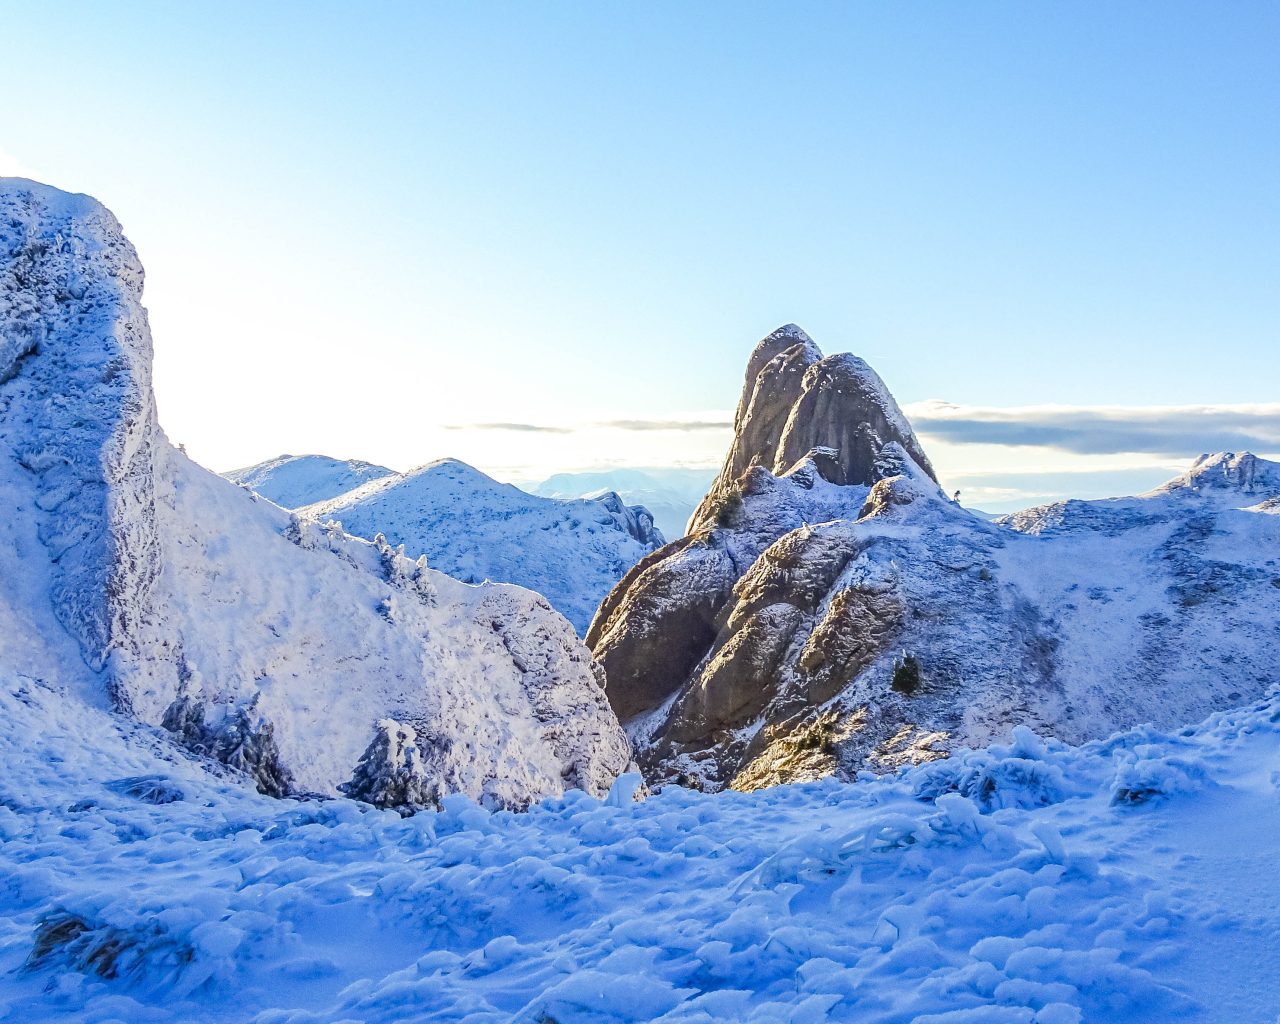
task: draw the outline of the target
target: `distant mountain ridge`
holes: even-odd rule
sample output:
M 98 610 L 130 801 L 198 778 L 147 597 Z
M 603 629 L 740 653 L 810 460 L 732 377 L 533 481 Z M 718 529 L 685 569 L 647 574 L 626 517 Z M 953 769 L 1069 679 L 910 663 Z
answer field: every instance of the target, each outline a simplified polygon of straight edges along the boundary
M 619 467 L 612 469 L 558 473 L 526 488 L 531 492 L 546 497 L 568 499 L 582 497 L 598 497 L 610 491 L 618 494 L 626 503 L 644 506 L 653 516 L 655 525 L 667 540 L 674 540 L 684 536 L 689 519 L 714 477 L 714 471 L 679 467 L 651 467 L 641 468 Z
M 372 539 L 380 534 L 412 556 L 425 555 L 429 565 L 463 582 L 511 582 L 538 592 L 584 633 L 601 599 L 636 562 L 666 542 L 645 507 L 625 505 L 616 493 L 608 492 L 596 498 L 564 500 L 537 496 L 496 480 L 457 459 L 442 459 L 406 473 L 384 476 L 334 498 L 299 508 L 299 514 L 320 522 L 337 519 L 347 531 Z

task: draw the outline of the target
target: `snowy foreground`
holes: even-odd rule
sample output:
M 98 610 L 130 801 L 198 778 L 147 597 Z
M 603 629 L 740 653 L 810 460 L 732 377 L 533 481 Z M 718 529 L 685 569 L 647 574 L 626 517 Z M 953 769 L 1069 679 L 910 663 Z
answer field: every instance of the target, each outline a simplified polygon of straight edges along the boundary
M 191 762 L 161 733 L 89 705 L 73 692 L 10 676 L 0 688 L 0 878 L 0 1019 L 17 1021 L 382 1022 L 438 1021 L 890 1021 L 1066 1024 L 1075 1021 L 1274 1021 L 1280 1005 L 1280 908 L 1273 896 L 1280 845 L 1280 700 L 1271 699 L 1168 736 L 1141 729 L 1075 749 L 1042 742 L 1021 729 L 1012 744 L 853 784 L 824 781 L 745 794 L 704 795 L 672 787 L 636 804 L 625 776 L 604 802 L 575 791 L 520 813 L 489 813 L 461 796 L 409 819 L 352 802 L 270 800 L 227 773 L 219 779 Z

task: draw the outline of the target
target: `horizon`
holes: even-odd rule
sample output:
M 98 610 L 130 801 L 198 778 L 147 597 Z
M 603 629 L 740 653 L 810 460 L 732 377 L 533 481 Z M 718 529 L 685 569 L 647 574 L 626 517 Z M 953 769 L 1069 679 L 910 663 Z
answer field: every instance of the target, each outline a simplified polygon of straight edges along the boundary
M 120 218 L 147 271 L 161 421 L 199 462 L 221 472 L 299 451 L 405 468 L 453 456 L 512 483 L 614 467 L 720 466 L 750 347 L 779 324 L 798 321 L 826 353 L 854 351 L 879 372 L 918 432 L 945 486 L 979 508 L 1003 512 L 1052 499 L 1136 493 L 1184 471 L 1201 452 L 1236 449 L 1280 458 L 1280 301 L 1272 284 L 1280 275 L 1280 140 L 1259 129 L 1280 99 L 1280 71 L 1269 53 L 1280 11 L 1248 4 L 1229 22 L 1194 6 L 1049 9 L 1034 18 L 990 10 L 911 12 L 865 8 L 821 10 L 797 20 L 763 7 L 747 20 L 721 4 L 689 12 L 665 3 L 620 15 L 555 4 L 536 12 L 428 9 L 392 4 L 356 17 L 338 5 L 233 6 L 237 19 L 139 2 L 105 10 L 52 4 L 12 14 L 11 113 L 0 141 L 0 170 L 95 196 Z M 41 75 L 41 40 L 52 38 L 84 76 Z

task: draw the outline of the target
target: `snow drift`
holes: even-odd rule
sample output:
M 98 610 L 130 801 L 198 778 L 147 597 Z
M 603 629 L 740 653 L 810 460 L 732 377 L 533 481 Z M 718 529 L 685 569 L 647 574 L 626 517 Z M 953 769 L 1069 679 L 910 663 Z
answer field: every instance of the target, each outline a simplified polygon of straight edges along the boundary
M 171 446 L 158 425 L 150 381 L 151 339 L 141 299 L 143 270 L 111 213 L 93 200 L 20 179 L 3 179 L 0 192 L 0 490 L 13 515 L 0 550 L 0 580 L 13 629 L 0 649 L 6 668 L 37 678 L 74 678 L 57 642 L 30 643 L 13 634 L 51 610 L 95 677 L 84 685 L 107 693 L 115 707 L 146 723 L 163 724 L 191 748 L 248 771 L 265 792 L 333 792 L 377 770 L 408 778 L 388 788 L 429 804 L 454 791 L 512 808 L 575 786 L 602 793 L 629 761 L 628 745 L 605 701 L 595 666 L 567 623 L 538 595 L 510 586 L 467 587 L 376 540 L 363 541 L 295 516 L 196 466 Z M 387 756 L 387 733 L 412 738 L 398 758 Z
M 636 804 L 625 776 L 605 802 L 578 791 L 544 801 L 525 814 L 491 813 L 460 796 L 408 819 L 347 800 L 266 800 L 234 776 L 201 771 L 152 730 L 86 705 L 71 689 L 0 674 L 0 1011 L 23 1024 L 198 1021 L 216 1024 L 463 1022 L 470 1024 L 664 1022 L 912 1024 L 1145 1024 L 1269 1022 L 1280 1004 L 1280 915 L 1264 868 L 1280 859 L 1280 704 L 1273 697 L 1171 734 L 1141 728 L 1077 748 L 1041 739 L 1025 728 L 990 748 L 850 784 L 827 780 L 751 793 L 702 794 L 673 786 Z

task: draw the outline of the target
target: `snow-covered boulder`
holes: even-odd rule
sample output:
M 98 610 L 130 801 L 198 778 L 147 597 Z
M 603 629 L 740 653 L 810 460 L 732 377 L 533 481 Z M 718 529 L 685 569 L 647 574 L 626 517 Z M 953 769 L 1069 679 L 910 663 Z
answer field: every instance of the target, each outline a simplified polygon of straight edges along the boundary
M 119 710 L 171 731 L 192 747 L 246 769 L 266 791 L 335 792 L 353 776 L 388 719 L 433 744 L 423 791 L 467 794 L 495 806 L 519 807 L 575 785 L 602 794 L 629 762 L 629 749 L 600 687 L 597 669 L 567 622 L 538 595 L 507 585 L 468 586 L 404 557 L 381 540 L 360 540 L 292 514 L 197 466 L 170 445 L 157 422 L 151 387 L 151 337 L 141 299 L 143 269 L 113 216 L 95 201 L 20 179 L 1 179 L 0 198 L 0 491 L 9 517 L 0 546 L 0 611 L 6 615 L 1 667 L 43 679 L 70 675 L 62 630 L 71 635 L 96 684 Z
M 369 539 L 381 534 L 413 556 L 425 555 L 430 566 L 465 582 L 508 582 L 537 591 L 584 633 L 600 601 L 635 563 L 665 543 L 646 507 L 626 505 L 613 491 L 591 499 L 562 500 L 532 495 L 510 484 L 503 484 L 457 459 L 442 459 L 404 474 L 394 474 L 377 479 L 337 497 L 300 508 L 299 514 L 321 522 L 336 520 L 349 532 Z
M 1096 502 L 1069 501 L 990 522 L 949 501 L 910 448 L 895 439 L 885 443 L 854 484 L 838 450 L 818 431 L 810 455 L 778 474 L 757 463 L 727 486 L 720 479 L 704 507 L 711 520 L 639 564 L 604 602 L 587 638 L 608 677 L 609 695 L 651 780 L 748 789 L 866 767 L 881 770 L 937 758 L 960 746 L 985 745 L 1020 723 L 1072 743 L 1144 722 L 1172 728 L 1255 698 L 1280 681 L 1274 655 L 1280 634 L 1280 467 L 1247 454 L 1203 456 L 1189 473 L 1145 496 Z M 808 339 L 762 363 L 774 368 L 774 382 L 756 380 L 748 391 L 786 390 L 785 364 L 818 358 Z M 833 441 L 880 435 L 892 400 L 880 399 L 870 424 L 833 423 Z M 726 471 L 746 446 L 769 452 L 789 426 L 774 415 L 771 430 L 736 440 Z

